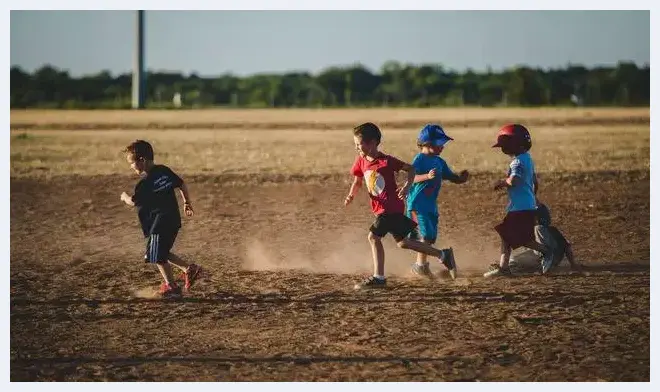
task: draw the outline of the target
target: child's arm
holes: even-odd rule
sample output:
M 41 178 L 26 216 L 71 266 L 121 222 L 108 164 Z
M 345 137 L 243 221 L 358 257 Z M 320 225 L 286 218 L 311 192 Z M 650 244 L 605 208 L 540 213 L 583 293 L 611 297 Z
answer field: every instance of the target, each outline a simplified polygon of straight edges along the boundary
M 146 197 L 146 191 L 144 186 L 141 183 L 136 186 L 134 194 L 130 196 L 127 192 L 122 192 L 120 199 L 122 201 L 126 204 L 132 207 L 139 206 L 143 204 Z
M 406 196 L 409 190 L 410 186 L 414 183 L 416 176 L 415 172 L 416 172 L 415 168 L 411 165 L 406 163 L 401 163 L 401 170 L 407 171 L 408 175 L 407 180 L 403 185 L 403 186 L 398 189 L 398 197 L 403 200 Z
M 507 178 L 503 180 L 498 180 L 494 186 L 494 190 L 498 191 L 497 190 L 505 188 L 509 188 L 515 186 L 519 183 L 520 179 L 516 176 L 512 175 Z
M 178 187 L 179 191 L 180 194 L 184 204 L 184 213 L 188 216 L 193 216 L 194 213 L 190 199 L 189 191 L 185 182 L 181 181 L 181 185 Z
M 458 184 L 462 184 L 468 181 L 469 176 L 469 172 L 466 170 L 461 171 L 458 175 L 455 173 L 453 171 L 444 160 L 442 160 L 441 171 L 443 180 L 447 180 L 453 183 Z
M 522 162 L 517 158 L 512 161 L 510 165 L 510 169 L 509 174 L 507 178 L 503 180 L 498 180 L 494 186 L 495 191 L 505 188 L 510 188 L 518 185 L 520 182 L 524 174 L 524 168 Z
M 434 168 L 427 172 L 427 167 L 424 163 L 423 156 L 420 154 L 416 155 L 411 164 L 415 171 L 415 175 L 412 183 L 418 183 L 427 181 L 431 180 L 435 178 L 437 173 L 436 169 Z M 403 170 L 402 165 L 406 163 L 403 162 L 398 162 L 399 167 L 396 169 Z
M 426 181 L 431 180 L 435 178 L 436 171 L 437 170 L 433 169 L 426 174 L 418 174 L 414 176 L 414 178 L 413 183 L 417 183 Z
M 356 194 L 361 187 L 363 183 L 363 177 L 354 176 L 354 179 L 352 184 L 351 185 L 348 196 L 346 197 L 344 202 L 345 206 L 346 206 L 352 202 Z
M 449 181 L 456 184 L 461 184 L 466 183 L 469 178 L 469 172 L 466 170 L 462 170 L 459 175 L 457 175 L 453 172 L 445 178 Z

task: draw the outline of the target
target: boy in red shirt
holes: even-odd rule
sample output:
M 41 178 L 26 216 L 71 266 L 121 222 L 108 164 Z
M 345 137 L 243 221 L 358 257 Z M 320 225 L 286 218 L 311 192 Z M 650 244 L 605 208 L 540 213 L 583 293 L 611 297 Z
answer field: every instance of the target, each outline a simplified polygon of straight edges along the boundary
M 376 219 L 370 228 L 368 239 L 371 245 L 374 264 L 374 275 L 356 285 L 354 289 L 382 288 L 386 286 L 386 280 L 384 276 L 384 250 L 382 242 L 382 238 L 389 233 L 395 238 L 398 247 L 429 255 L 438 258 L 450 271 L 455 277 L 456 266 L 452 249 L 439 250 L 428 244 L 407 238 L 410 233 L 416 228 L 417 224 L 405 215 L 404 199 L 415 177 L 415 169 L 410 165 L 392 156 L 383 153 L 378 150 L 382 135 L 380 130 L 375 124 L 368 122 L 358 126 L 353 130 L 355 147 L 358 155 L 351 170 L 354 179 L 344 203 L 346 205 L 350 204 L 364 181 L 371 200 L 372 211 L 376 215 Z M 401 188 L 397 188 L 395 173 L 402 170 L 408 171 L 408 180 Z

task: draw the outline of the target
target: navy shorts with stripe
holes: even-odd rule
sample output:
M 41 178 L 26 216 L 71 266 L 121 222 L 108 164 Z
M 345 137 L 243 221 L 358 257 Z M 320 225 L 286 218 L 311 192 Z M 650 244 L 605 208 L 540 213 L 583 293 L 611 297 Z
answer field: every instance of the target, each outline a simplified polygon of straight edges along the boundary
M 148 263 L 164 263 L 168 261 L 170 252 L 177 237 L 178 231 L 171 231 L 173 232 L 156 233 L 149 235 L 146 239 L 146 251 L 144 259 Z

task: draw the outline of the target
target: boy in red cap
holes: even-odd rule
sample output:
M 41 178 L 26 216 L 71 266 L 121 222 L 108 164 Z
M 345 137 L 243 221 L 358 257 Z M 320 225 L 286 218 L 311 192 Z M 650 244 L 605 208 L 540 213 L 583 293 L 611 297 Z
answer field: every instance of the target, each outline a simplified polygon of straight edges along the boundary
M 506 188 L 509 201 L 506 209 L 507 213 L 503 221 L 495 227 L 501 239 L 501 252 L 499 264 L 491 265 L 489 271 L 485 273 L 483 277 L 510 275 L 509 261 L 512 250 L 523 246 L 539 252 L 543 255 L 542 263 L 542 270 L 544 274 L 552 267 L 554 255 L 553 250 L 540 243 L 536 242 L 534 230 L 536 219 L 536 193 L 538 186 L 534 163 L 529 152 L 532 146 L 531 137 L 527 128 L 520 124 L 510 124 L 501 128 L 498 134 L 497 141 L 493 146 L 500 148 L 503 153 L 512 157 L 506 178 L 497 181 L 494 187 L 495 192 Z

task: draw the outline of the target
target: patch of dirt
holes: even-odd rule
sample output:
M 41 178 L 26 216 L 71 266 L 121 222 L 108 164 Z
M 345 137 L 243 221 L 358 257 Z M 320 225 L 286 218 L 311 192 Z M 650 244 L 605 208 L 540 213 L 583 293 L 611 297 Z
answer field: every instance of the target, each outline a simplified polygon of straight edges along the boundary
M 456 282 L 443 278 L 441 264 L 432 265 L 439 278 L 431 282 L 409 276 L 409 268 L 416 255 L 396 248 L 391 238 L 385 239 L 388 290 L 356 293 L 351 286 L 371 271 L 371 256 L 366 237 L 371 218 L 366 195 L 361 194 L 348 209 L 341 205 L 349 184 L 340 176 L 280 179 L 195 176 L 187 178 L 197 215 L 185 220 L 173 252 L 202 266 L 210 273 L 179 301 L 165 301 L 151 297 L 160 282 L 156 269 L 142 262 L 144 244 L 134 211 L 119 201 L 120 192 L 132 190 L 136 179 L 128 176 L 58 177 L 47 179 L 11 178 L 10 381 L 440 381 L 650 381 L 649 171 L 548 174 L 542 177 L 540 197 L 551 207 L 556 224 L 574 244 L 576 259 L 587 266 L 587 274 L 571 274 L 564 267 L 549 277 L 533 271 L 508 279 L 485 280 L 479 276 L 498 258 L 498 237 L 492 228 L 504 214 L 505 198 L 488 190 L 494 176 L 477 173 L 467 185 L 444 184 L 440 199 L 440 246 L 454 246 L 460 273 Z

